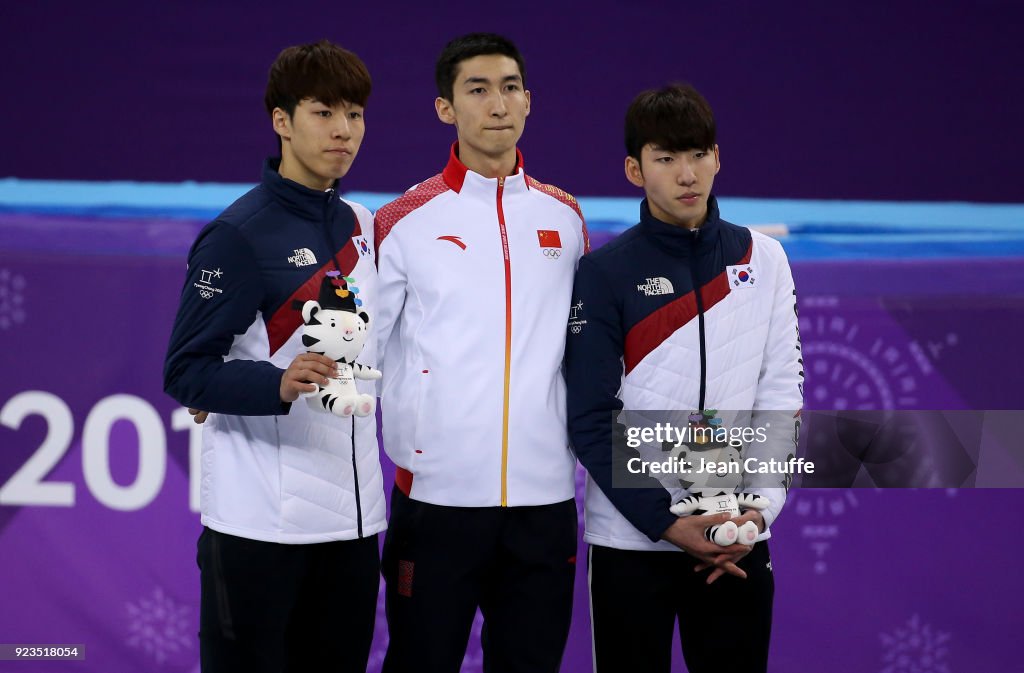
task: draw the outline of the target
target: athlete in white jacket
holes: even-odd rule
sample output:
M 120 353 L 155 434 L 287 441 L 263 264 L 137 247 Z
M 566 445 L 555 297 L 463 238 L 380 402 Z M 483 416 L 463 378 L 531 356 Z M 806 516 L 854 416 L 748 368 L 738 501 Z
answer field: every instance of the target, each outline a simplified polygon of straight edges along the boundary
M 485 618 L 485 655 L 495 671 L 557 671 L 569 626 L 575 557 L 574 457 L 568 448 L 562 361 L 573 274 L 588 243 L 583 218 L 573 196 L 528 177 L 516 147 L 530 106 L 522 59 L 512 44 L 500 36 L 476 34 L 451 41 L 439 58 L 437 112 L 442 121 L 456 126 L 458 137 L 443 172 L 421 183 L 378 211 L 375 222 L 379 277 L 378 328 L 384 446 L 399 469 L 384 552 L 390 642 L 384 671 L 458 671 L 475 611 L 479 605 Z

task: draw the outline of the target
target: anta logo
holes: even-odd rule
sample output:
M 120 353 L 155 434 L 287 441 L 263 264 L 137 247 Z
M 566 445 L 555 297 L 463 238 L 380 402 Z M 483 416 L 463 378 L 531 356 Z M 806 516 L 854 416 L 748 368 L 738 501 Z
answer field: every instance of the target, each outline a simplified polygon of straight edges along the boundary
M 297 267 L 309 266 L 317 264 L 317 260 L 312 251 L 307 248 L 294 249 L 294 255 L 287 258 L 288 262 L 293 264 Z
M 656 277 L 654 278 L 648 278 L 646 283 L 637 285 L 638 292 L 642 292 L 647 296 L 669 295 L 674 293 L 674 289 L 672 283 L 667 279 L 663 277 Z
M 445 236 L 440 236 L 435 240 L 447 241 L 452 243 L 456 245 L 463 250 L 466 250 L 467 248 L 466 244 L 462 241 L 460 236 L 454 235 L 443 235 Z

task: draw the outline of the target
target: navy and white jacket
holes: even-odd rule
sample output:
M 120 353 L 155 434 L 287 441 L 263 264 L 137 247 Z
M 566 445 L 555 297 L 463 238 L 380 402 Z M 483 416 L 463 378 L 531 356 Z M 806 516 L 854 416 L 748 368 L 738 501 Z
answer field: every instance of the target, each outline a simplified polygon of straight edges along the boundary
M 354 278 L 373 330 L 376 295 L 372 216 L 363 206 L 340 199 L 335 190 L 315 191 L 278 175 L 279 160 L 271 159 L 264 165 L 262 183 L 238 199 L 200 232 L 189 253 L 188 270 L 164 368 L 165 391 L 181 404 L 213 412 L 203 427 L 200 500 L 203 525 L 222 532 L 252 539 L 283 543 L 308 543 L 349 539 L 375 534 L 387 526 L 374 416 L 346 419 L 312 411 L 307 404 L 288 405 L 279 399 L 282 372 L 305 349 L 301 343 L 302 315 L 292 304 L 317 298 L 322 278 L 332 269 Z M 376 339 L 368 339 L 359 362 L 373 367 L 376 360 Z M 361 393 L 376 394 L 373 381 L 356 381 Z
M 794 449 L 795 414 L 802 406 L 802 369 L 793 279 L 782 245 L 767 236 L 721 220 L 715 197 L 709 199 L 707 220 L 701 228 L 692 231 L 659 221 L 650 214 L 646 201 L 642 204 L 640 223 L 581 260 L 577 273 L 566 350 L 568 428 L 575 452 L 588 472 L 585 538 L 589 543 L 623 549 L 678 549 L 659 537 L 676 519 L 668 507 L 687 493 L 681 488 L 612 488 L 612 417 L 618 410 L 754 410 L 752 425 L 757 423 L 759 411 L 788 410 L 789 423 L 774 423 L 765 446 L 785 456 Z M 744 488 L 769 498 L 771 505 L 763 513 L 767 527 L 778 515 L 786 496 L 781 477 L 778 488 Z

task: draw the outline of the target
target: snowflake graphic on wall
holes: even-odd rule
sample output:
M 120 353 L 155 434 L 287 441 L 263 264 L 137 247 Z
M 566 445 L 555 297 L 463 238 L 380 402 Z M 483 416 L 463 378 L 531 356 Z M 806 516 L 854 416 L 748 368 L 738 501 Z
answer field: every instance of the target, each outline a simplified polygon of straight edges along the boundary
M 7 269 L 0 269 L 0 330 L 6 330 L 24 322 L 26 315 L 24 308 L 24 297 L 23 292 L 26 286 L 26 281 L 21 275 L 13 273 Z
M 815 553 L 815 559 L 813 569 L 816 574 L 827 574 L 828 567 L 826 556 L 833 543 L 840 537 L 841 527 L 840 522 L 843 515 L 857 507 L 860 501 L 851 489 L 809 489 L 790 492 L 788 499 L 793 509 L 803 520 L 800 528 L 801 536 Z
M 948 652 L 949 633 L 935 631 L 930 624 L 923 624 L 915 613 L 904 627 L 899 627 L 892 633 L 881 633 L 880 638 L 884 649 L 883 658 L 884 667 L 880 673 L 949 673 L 950 670 L 945 660 Z
M 126 605 L 126 609 L 130 618 L 129 636 L 126 642 L 132 648 L 141 650 L 154 659 L 157 664 L 163 664 L 170 655 L 192 648 L 192 638 L 189 634 L 194 630 L 190 624 L 190 610 L 188 606 L 180 605 L 164 593 L 162 588 L 157 587 L 152 593 Z

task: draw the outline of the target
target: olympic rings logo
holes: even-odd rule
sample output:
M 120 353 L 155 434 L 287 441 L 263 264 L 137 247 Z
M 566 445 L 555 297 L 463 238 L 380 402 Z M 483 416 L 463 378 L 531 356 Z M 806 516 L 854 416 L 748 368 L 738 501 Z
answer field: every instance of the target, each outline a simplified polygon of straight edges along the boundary
M 546 248 L 542 250 L 544 256 L 552 259 L 556 259 L 560 257 L 561 251 L 560 249 L 552 248 Z

